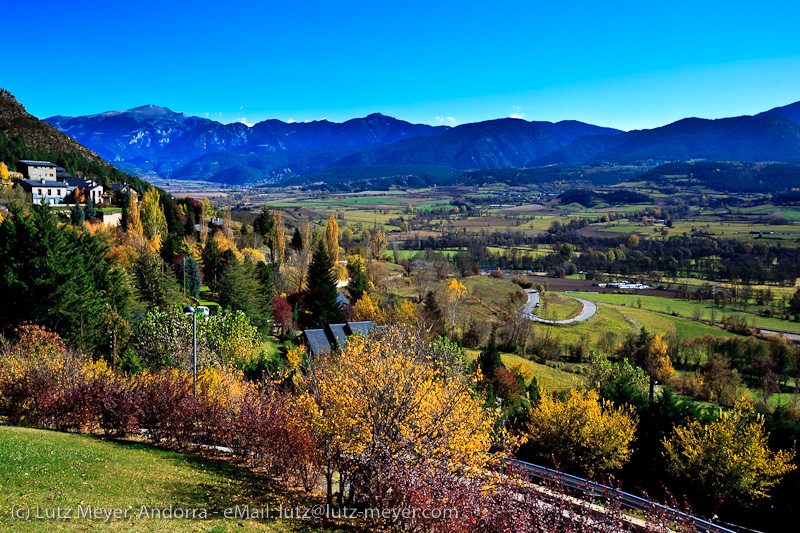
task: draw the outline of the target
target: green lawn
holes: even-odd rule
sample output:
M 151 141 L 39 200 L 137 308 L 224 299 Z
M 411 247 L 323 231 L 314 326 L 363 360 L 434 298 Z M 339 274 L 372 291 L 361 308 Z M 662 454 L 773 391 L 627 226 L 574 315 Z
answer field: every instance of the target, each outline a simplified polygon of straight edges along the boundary
M 686 300 L 634 294 L 592 294 L 586 295 L 588 299 L 636 308 L 637 301 L 640 297 L 642 301 L 642 309 L 658 311 L 669 314 L 674 313 L 693 318 L 695 310 L 699 310 L 701 319 L 711 319 L 712 307 L 708 302 L 702 304 Z M 800 323 L 782 320 L 777 318 L 767 318 L 748 313 L 726 309 L 715 308 L 716 316 L 716 321 L 720 321 L 724 315 L 729 316 L 744 316 L 749 326 L 756 317 L 756 324 L 760 328 L 800 333 Z
M 29 532 L 48 531 L 85 531 L 92 528 L 110 531 L 201 531 L 216 532 L 253 530 L 271 532 L 310 531 L 348 531 L 329 524 L 307 521 L 236 519 L 225 519 L 225 509 L 248 505 L 255 508 L 285 506 L 310 506 L 318 503 L 271 480 L 265 476 L 220 460 L 163 450 L 140 442 L 5 426 L 0 427 L 0 530 Z M 142 512 L 142 506 L 152 509 L 193 508 L 197 517 L 202 516 L 203 508 L 208 513 L 206 519 L 159 519 Z M 104 509 L 119 509 L 117 518 L 107 520 L 85 517 L 87 506 Z M 62 516 L 69 508 L 73 517 L 82 509 L 83 517 L 66 520 L 50 520 L 35 517 L 37 506 L 41 517 L 62 508 Z M 12 512 L 24 515 L 29 508 L 32 514 L 29 521 L 13 519 Z
M 652 231 L 652 229 L 648 227 L 644 226 L 622 225 L 608 225 L 600 228 L 600 231 L 612 232 L 625 233 L 632 233 L 639 232 Z
M 504 364 L 507 368 L 518 363 L 522 363 L 525 369 L 535 376 L 539 385 L 546 390 L 561 390 L 580 387 L 584 385 L 585 379 L 580 375 L 560 370 L 525 359 L 513 354 L 500 354 Z M 468 362 L 475 361 L 480 354 L 480 350 L 464 349 L 465 355 Z
M 583 304 L 574 299 L 555 292 L 547 292 L 542 295 L 541 307 L 537 313 L 539 317 L 554 320 L 565 320 L 573 317 L 579 314 L 583 308 Z

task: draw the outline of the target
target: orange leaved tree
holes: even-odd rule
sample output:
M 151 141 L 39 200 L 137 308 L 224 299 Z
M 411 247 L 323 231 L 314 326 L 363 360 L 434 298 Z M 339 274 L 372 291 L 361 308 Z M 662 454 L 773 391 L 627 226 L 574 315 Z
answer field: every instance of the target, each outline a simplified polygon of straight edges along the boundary
M 370 499 L 386 498 L 392 489 L 381 481 L 392 479 L 397 471 L 441 469 L 448 471 L 460 470 L 462 475 L 486 464 L 490 459 L 486 454 L 492 443 L 493 412 L 484 409 L 482 399 L 474 395 L 471 386 L 473 379 L 462 372 L 461 367 L 451 368 L 441 362 L 446 360 L 427 343 L 414 337 L 409 330 L 397 326 L 365 337 L 356 335 L 349 338 L 344 348 L 333 356 L 321 357 L 311 363 L 304 384 L 306 390 L 301 399 L 309 425 L 325 458 L 328 498 L 332 501 L 332 482 L 338 473 L 340 486 L 349 485 L 348 502 L 358 492 Z

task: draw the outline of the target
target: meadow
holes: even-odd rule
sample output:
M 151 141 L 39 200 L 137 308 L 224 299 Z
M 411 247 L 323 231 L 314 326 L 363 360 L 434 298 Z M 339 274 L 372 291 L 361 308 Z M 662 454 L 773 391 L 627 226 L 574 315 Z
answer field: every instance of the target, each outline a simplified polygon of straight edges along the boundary
M 105 531 L 190 532 L 198 531 L 220 533 L 242 529 L 277 533 L 354 531 L 357 524 L 325 524 L 321 521 L 236 518 L 225 518 L 225 510 L 248 505 L 254 509 L 302 506 L 307 507 L 321 503 L 262 474 L 232 464 L 208 452 L 204 455 L 181 453 L 155 447 L 138 441 L 17 427 L 1 426 L 0 431 L 0 477 L 3 481 L 3 494 L 0 500 L 0 529 L 19 532 L 58 531 L 83 531 L 100 528 Z M 195 509 L 195 519 L 173 518 L 159 517 L 155 510 L 170 509 Z M 40 517 L 59 509 L 72 509 L 72 520 L 51 520 L 34 517 L 38 506 Z M 117 517 L 87 517 L 84 512 L 89 507 L 108 510 L 119 509 Z M 16 519 L 31 509 L 31 520 Z M 85 516 L 77 517 L 79 507 Z M 202 509 L 206 509 L 206 518 L 202 518 Z

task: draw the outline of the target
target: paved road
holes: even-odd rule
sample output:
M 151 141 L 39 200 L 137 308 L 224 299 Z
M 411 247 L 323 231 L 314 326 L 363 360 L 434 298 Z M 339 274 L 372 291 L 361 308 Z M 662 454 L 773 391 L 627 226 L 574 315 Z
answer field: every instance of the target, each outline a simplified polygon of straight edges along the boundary
M 522 307 L 521 312 L 523 316 L 532 320 L 553 325 L 559 325 L 570 324 L 586 320 L 590 318 L 596 313 L 597 309 L 596 304 L 590 301 L 579 298 L 568 296 L 582 303 L 583 307 L 582 311 L 576 316 L 570 319 L 557 321 L 544 319 L 532 314 L 532 310 L 539 304 L 539 292 L 529 289 L 525 291 L 528 295 L 528 302 Z

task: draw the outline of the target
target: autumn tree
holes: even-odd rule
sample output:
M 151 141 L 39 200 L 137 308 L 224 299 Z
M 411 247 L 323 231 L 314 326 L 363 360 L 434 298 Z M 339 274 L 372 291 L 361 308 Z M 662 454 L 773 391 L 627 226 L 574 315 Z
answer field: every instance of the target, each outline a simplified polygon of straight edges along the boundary
M 609 401 L 601 399 L 595 390 L 582 390 L 570 389 L 562 399 L 541 390 L 539 402 L 529 411 L 529 442 L 543 459 L 554 457 L 560 469 L 587 472 L 593 467 L 603 470 L 619 468 L 629 460 L 632 453 L 631 443 L 634 439 L 637 421 L 632 407 L 614 407 Z
M 339 235 L 338 223 L 336 221 L 334 215 L 330 215 L 325 236 L 326 244 L 330 258 L 332 263 L 338 263 L 339 247 L 338 241 Z
M 282 213 L 279 209 L 275 214 L 271 245 L 273 261 L 279 265 L 283 264 L 285 255 L 285 227 L 283 223 L 283 218 Z
M 665 342 L 661 339 L 660 335 L 655 335 L 649 344 L 645 370 L 650 377 L 649 392 L 649 400 L 652 404 L 654 393 L 654 388 L 655 382 L 666 383 L 674 373 L 674 369 L 667 353 L 668 348 Z
M 309 425 L 324 456 L 329 502 L 332 498 L 333 479 L 338 476 L 342 487 L 349 486 L 348 498 L 352 501 L 354 493 L 363 492 L 376 500 L 392 494 L 389 472 L 411 469 L 417 472 L 440 472 L 466 481 L 471 476 L 476 475 L 491 457 L 487 454 L 492 443 L 493 412 L 482 408 L 481 399 L 472 393 L 470 376 L 457 372 L 447 372 L 438 365 L 431 346 L 401 327 L 394 327 L 366 337 L 358 335 L 351 337 L 337 356 L 324 356 L 314 361 L 304 379 L 305 394 L 302 399 Z
M 138 205 L 134 195 L 130 195 L 129 198 L 127 208 L 127 223 L 126 232 L 133 237 L 141 237 L 143 234 L 143 229 Z
M 168 232 L 167 222 L 160 201 L 160 196 L 157 188 L 150 188 L 144 195 L 141 204 L 141 210 L 140 214 L 142 226 L 143 234 L 148 240 L 152 250 L 158 252 L 161 248 L 162 239 Z
M 381 258 L 384 250 L 386 249 L 388 244 L 387 239 L 385 234 L 381 228 L 375 228 L 371 234 L 371 244 L 373 255 L 377 259 Z
M 11 183 L 9 179 L 9 172 L 7 167 L 4 162 L 0 162 L 0 186 L 9 187 Z
M 458 311 L 461 305 L 468 295 L 468 289 L 460 282 L 454 278 L 447 286 L 445 290 L 444 304 L 451 330 L 455 330 Z
M 774 452 L 770 450 L 762 416 L 754 413 L 752 406 L 748 403 L 739 403 L 731 412 L 722 412 L 718 420 L 706 426 L 695 419 L 685 426 L 675 426 L 671 436 L 663 440 L 669 469 L 676 475 L 702 487 L 702 493 L 712 495 L 717 499 L 728 498 L 744 503 L 768 496 L 769 489 L 780 481 L 781 477 L 797 467 L 793 464 L 794 452 L 785 450 Z
M 353 306 L 353 321 L 378 321 L 380 317 L 380 308 L 376 306 L 372 299 L 368 293 L 363 293 L 361 298 L 356 301 Z
M 308 218 L 304 217 L 301 222 L 301 229 L 302 249 L 305 251 L 310 251 L 311 243 L 311 237 L 310 222 Z

